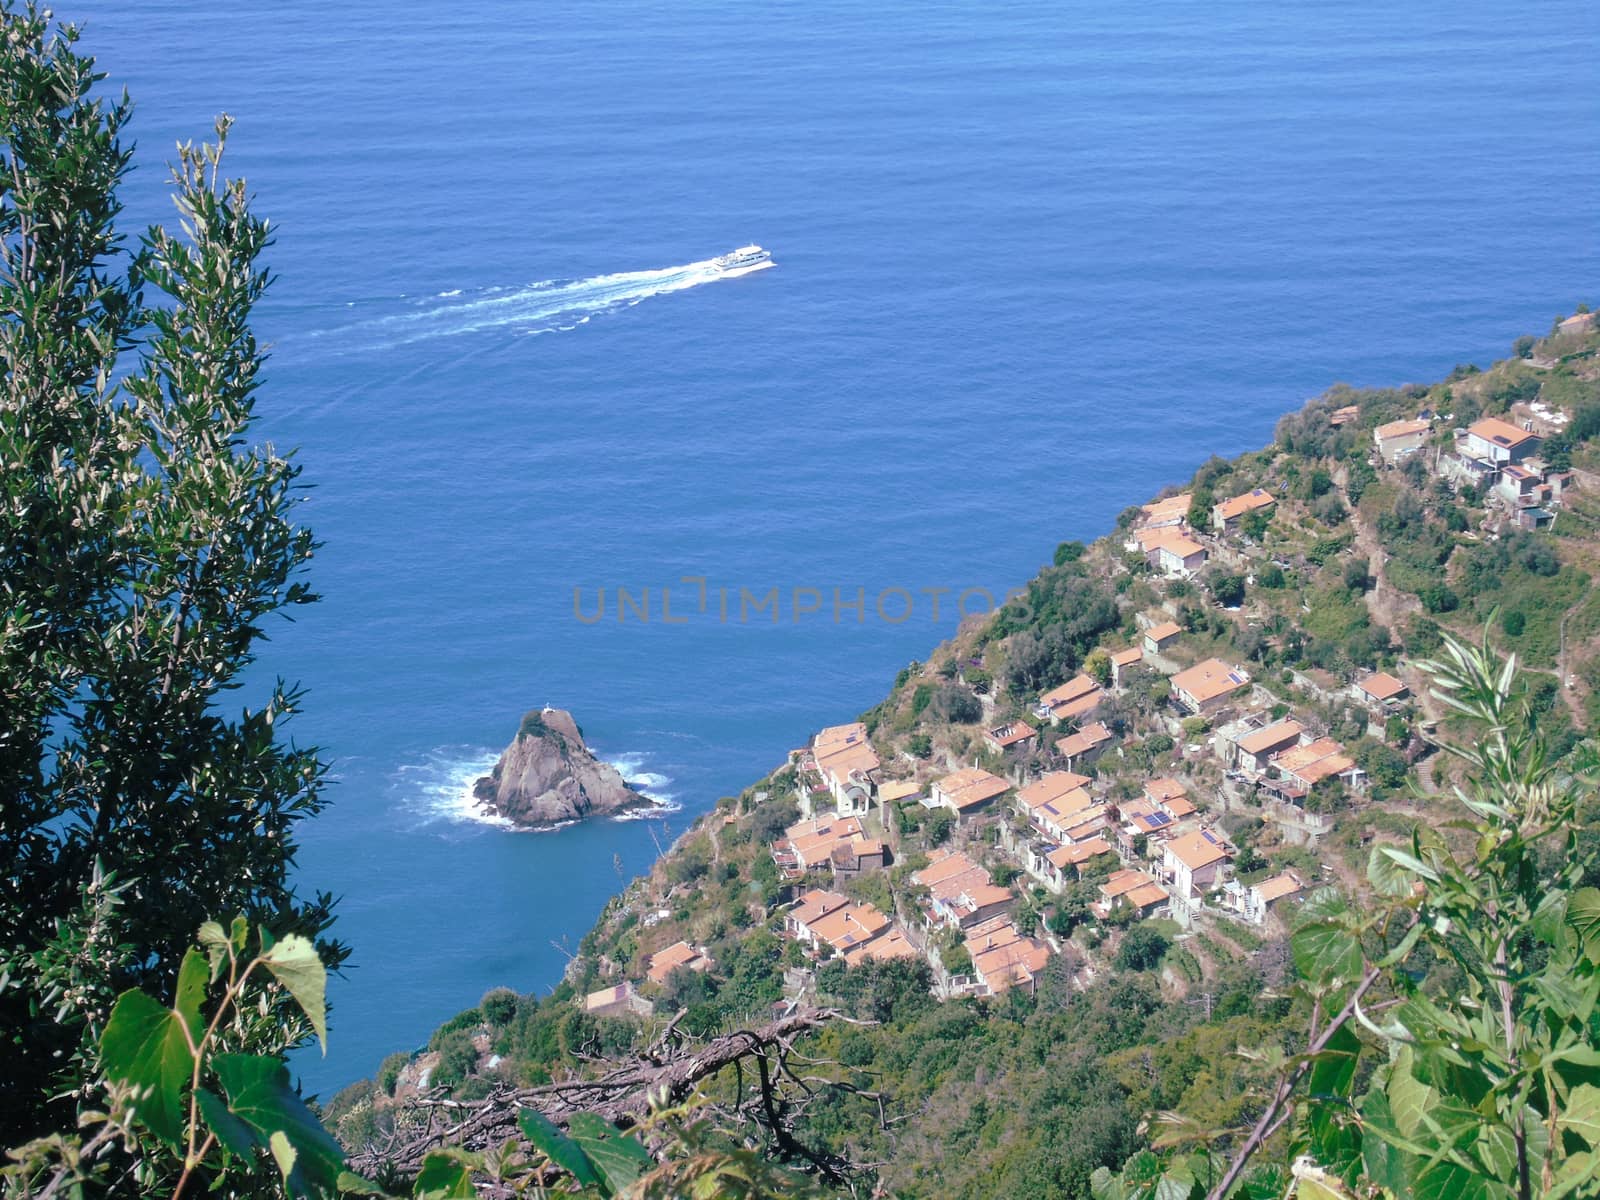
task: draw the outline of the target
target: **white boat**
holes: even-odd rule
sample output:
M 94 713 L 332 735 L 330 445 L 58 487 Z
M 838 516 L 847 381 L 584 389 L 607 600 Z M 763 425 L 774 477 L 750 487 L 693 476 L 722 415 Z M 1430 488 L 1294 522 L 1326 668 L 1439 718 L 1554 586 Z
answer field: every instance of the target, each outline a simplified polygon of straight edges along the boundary
M 771 253 L 758 245 L 751 244 L 740 248 L 712 260 L 714 266 L 723 271 L 748 268 L 771 262 Z

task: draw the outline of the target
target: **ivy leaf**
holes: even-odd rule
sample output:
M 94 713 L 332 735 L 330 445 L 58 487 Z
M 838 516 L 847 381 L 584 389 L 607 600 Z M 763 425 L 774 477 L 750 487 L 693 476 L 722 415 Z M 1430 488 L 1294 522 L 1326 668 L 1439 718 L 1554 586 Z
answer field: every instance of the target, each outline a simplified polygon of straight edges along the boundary
M 119 996 L 100 1040 L 103 1065 L 109 1078 L 138 1090 L 133 1113 L 157 1137 L 176 1148 L 184 1139 L 186 1114 L 182 1093 L 193 1077 L 194 1059 L 180 1014 L 163 1006 L 135 988 Z
M 187 1025 L 194 1045 L 199 1045 L 204 1028 L 201 1016 L 201 1010 L 210 976 L 210 970 L 206 957 L 191 946 L 184 954 L 179 971 L 174 1008 Z
M 620 1195 L 656 1164 L 644 1146 L 633 1137 L 622 1133 L 593 1113 L 577 1113 L 570 1119 L 569 1127 L 571 1134 L 612 1192 Z
M 227 1112 L 254 1131 L 256 1145 L 268 1147 L 282 1167 L 284 1159 L 272 1145 L 273 1134 L 279 1133 L 296 1153 L 284 1181 L 291 1194 L 302 1195 L 332 1191 L 343 1164 L 343 1151 L 292 1088 L 286 1067 L 277 1058 L 239 1054 L 218 1055 L 212 1064 L 228 1098 Z
M 472 1183 L 470 1164 L 460 1155 L 436 1151 L 426 1154 L 413 1186 L 413 1197 L 417 1200 L 472 1200 L 476 1193 Z
M 524 1107 L 519 1111 L 518 1124 L 529 1141 L 554 1164 L 566 1171 L 583 1187 L 604 1186 L 582 1148 L 565 1135 L 541 1113 Z
M 272 946 L 262 957 L 262 963 L 291 994 L 312 1024 L 326 1053 L 325 991 L 326 972 L 313 944 L 301 935 L 291 934 Z

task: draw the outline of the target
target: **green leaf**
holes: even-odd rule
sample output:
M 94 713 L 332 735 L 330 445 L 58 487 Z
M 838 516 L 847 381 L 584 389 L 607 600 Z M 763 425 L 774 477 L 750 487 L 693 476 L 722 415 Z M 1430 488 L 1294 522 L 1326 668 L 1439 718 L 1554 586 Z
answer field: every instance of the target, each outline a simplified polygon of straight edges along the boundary
M 1412 1138 L 1425 1125 L 1428 1111 L 1436 1099 L 1436 1094 L 1432 1088 L 1417 1079 L 1412 1073 L 1413 1057 L 1410 1048 L 1403 1048 L 1393 1062 L 1387 1090 L 1390 1111 L 1396 1130 L 1406 1138 Z
M 254 1150 L 262 1146 L 262 1141 L 252 1128 L 229 1111 L 225 1101 L 207 1089 L 201 1088 L 195 1094 L 201 1113 L 206 1125 L 226 1151 L 243 1158 L 249 1159 Z
M 354 1195 L 378 1197 L 384 1200 L 395 1200 L 375 1183 L 349 1171 L 340 1171 L 336 1183 L 338 1192 L 342 1195 Z
M 417 1200 L 472 1200 L 475 1195 L 469 1164 L 459 1155 L 436 1151 L 426 1154 L 413 1186 L 413 1197 Z
M 1580 1191 L 1581 1188 L 1591 1187 L 1600 1171 L 1600 1153 L 1591 1151 L 1568 1156 L 1555 1179 L 1553 1188 L 1544 1196 L 1543 1200 L 1564 1200 L 1569 1196 L 1592 1195 L 1590 1191 Z
M 276 1130 L 269 1135 L 268 1142 L 271 1155 L 287 1187 L 294 1172 L 298 1155 L 282 1130 Z
M 1416 857 L 1394 847 L 1379 847 L 1379 852 L 1407 871 L 1431 882 L 1438 882 L 1439 878 L 1438 874 Z
M 183 1142 L 187 1117 L 183 1093 L 193 1076 L 194 1060 L 180 1015 L 136 989 L 121 994 L 114 1007 L 100 1041 L 103 1066 L 109 1078 L 138 1090 L 134 1115 L 155 1135 L 174 1148 Z
M 1291 938 L 1292 955 L 1297 969 L 1308 982 L 1326 987 L 1353 980 L 1360 976 L 1363 964 L 1360 942 L 1352 932 L 1340 925 L 1329 922 L 1314 922 L 1302 926 L 1294 932 Z
M 1378 894 L 1391 897 L 1402 897 L 1410 895 L 1413 889 L 1413 877 L 1387 856 L 1378 852 L 1378 848 L 1374 847 L 1370 854 L 1367 871 L 1368 879 Z
M 306 1195 L 333 1190 L 344 1161 L 342 1149 L 293 1090 L 286 1067 L 276 1058 L 239 1054 L 218 1055 L 212 1064 L 228 1098 L 228 1111 L 256 1133 L 259 1145 L 270 1145 L 273 1133 L 281 1133 L 296 1153 L 291 1172 L 285 1178 L 286 1185 L 293 1194 Z
M 1600 1087 L 1586 1083 L 1571 1088 L 1565 1109 L 1558 1114 L 1558 1123 L 1560 1127 L 1579 1136 L 1593 1149 L 1600 1150 Z
M 1566 921 L 1577 935 L 1583 956 L 1591 963 L 1600 964 L 1600 889 L 1586 887 L 1579 890 L 1572 895 L 1567 908 Z
M 222 965 L 227 959 L 230 942 L 229 935 L 218 922 L 208 920 L 200 926 L 198 940 L 205 949 L 210 964 L 210 978 L 213 983 L 220 976 Z
M 541 1113 L 524 1107 L 519 1111 L 518 1124 L 529 1141 L 554 1164 L 569 1173 L 583 1187 L 604 1185 L 581 1147 L 567 1137 Z
M 232 920 L 230 928 L 230 939 L 236 953 L 242 952 L 247 944 L 249 929 L 249 925 L 247 920 L 242 914 Z M 263 943 L 267 944 L 271 934 L 264 934 Z
M 311 1022 L 326 1053 L 325 991 L 326 971 L 312 943 L 301 935 L 291 934 L 271 947 L 262 957 L 263 964 L 282 985 L 286 987 Z
M 185 953 L 181 962 L 176 991 L 175 1009 L 181 1018 L 186 1022 L 194 1044 L 199 1046 L 204 1030 L 201 1012 L 210 976 L 210 970 L 207 958 L 191 946 Z
M 1568 895 L 1560 890 L 1553 890 L 1546 894 L 1531 918 L 1529 927 L 1532 934 L 1547 945 L 1560 948 L 1565 925 L 1568 901 Z
M 573 1139 L 577 1142 L 613 1193 L 621 1194 L 656 1164 L 644 1146 L 633 1137 L 622 1133 L 593 1113 L 578 1113 L 571 1117 L 568 1126 Z

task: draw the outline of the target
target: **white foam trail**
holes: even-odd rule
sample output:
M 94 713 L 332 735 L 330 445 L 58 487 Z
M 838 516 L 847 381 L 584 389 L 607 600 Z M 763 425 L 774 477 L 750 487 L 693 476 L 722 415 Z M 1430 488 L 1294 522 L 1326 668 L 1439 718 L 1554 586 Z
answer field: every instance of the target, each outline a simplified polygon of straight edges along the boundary
M 631 307 L 647 299 L 725 280 L 738 278 L 775 265 L 769 261 L 734 270 L 720 269 L 712 259 L 655 270 L 616 273 L 568 282 L 541 281 L 518 289 L 485 288 L 456 303 L 460 290 L 442 292 L 434 299 L 451 299 L 449 303 L 420 302 L 411 310 L 335 329 L 315 331 L 313 337 L 353 336 L 360 340 L 362 349 L 382 349 L 427 339 L 456 336 L 511 326 L 524 333 L 568 331 L 586 322 L 595 314 L 621 307 Z

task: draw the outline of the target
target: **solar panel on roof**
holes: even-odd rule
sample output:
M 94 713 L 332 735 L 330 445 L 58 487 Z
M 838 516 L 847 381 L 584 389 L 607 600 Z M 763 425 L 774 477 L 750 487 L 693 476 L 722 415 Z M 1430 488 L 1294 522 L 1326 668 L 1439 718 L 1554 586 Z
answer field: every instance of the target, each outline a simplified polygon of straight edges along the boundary
M 1158 812 L 1149 815 L 1147 822 L 1154 828 L 1159 828 L 1171 822 L 1171 818 L 1167 814 Z

